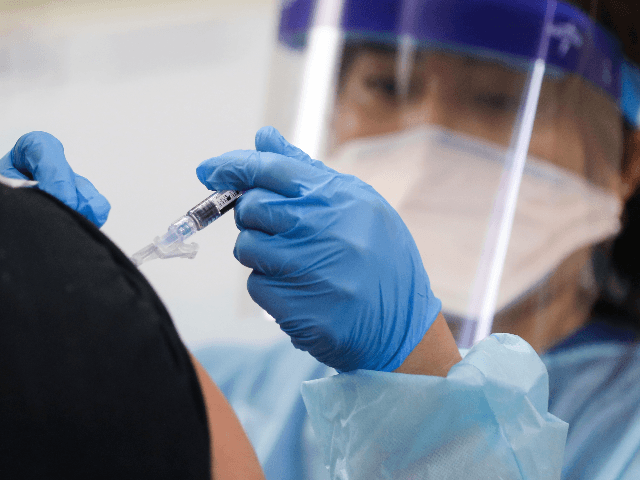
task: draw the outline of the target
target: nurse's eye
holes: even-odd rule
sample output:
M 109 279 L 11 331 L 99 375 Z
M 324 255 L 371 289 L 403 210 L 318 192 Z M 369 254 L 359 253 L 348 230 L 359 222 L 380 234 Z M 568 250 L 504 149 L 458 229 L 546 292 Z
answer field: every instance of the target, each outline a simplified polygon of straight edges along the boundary
M 365 79 L 365 85 L 368 89 L 373 91 L 384 96 L 390 100 L 395 99 L 398 93 L 397 88 L 397 83 L 393 77 L 379 76 L 373 76 Z
M 509 95 L 504 94 L 484 93 L 474 95 L 474 101 L 481 107 L 489 109 L 498 113 L 509 113 L 515 111 L 518 106 L 518 99 Z

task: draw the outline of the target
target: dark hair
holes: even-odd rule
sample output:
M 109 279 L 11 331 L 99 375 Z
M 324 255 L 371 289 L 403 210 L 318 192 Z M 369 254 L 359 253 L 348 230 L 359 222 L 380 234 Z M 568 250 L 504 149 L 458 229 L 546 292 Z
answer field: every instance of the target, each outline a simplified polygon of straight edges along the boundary
M 593 263 L 595 276 L 599 289 L 599 296 L 593 307 L 592 314 L 592 320 L 603 321 L 618 327 L 633 330 L 640 334 L 640 188 L 638 188 L 626 203 L 622 218 L 622 227 L 620 233 L 614 238 L 610 239 L 595 246 L 593 252 Z
M 571 3 L 579 7 L 611 31 L 622 43 L 625 55 L 635 63 L 640 65 L 640 3 L 636 0 L 567 0 Z
M 592 318 L 605 321 L 616 326 L 640 332 L 640 185 L 626 203 L 622 217 L 622 228 L 617 236 L 594 247 L 594 269 L 599 287 L 599 296 L 593 307 Z M 616 35 L 623 45 L 625 55 L 636 64 L 640 64 L 640 3 L 636 0 L 570 0 L 589 14 Z M 623 172 L 632 167 L 633 158 L 639 154 L 631 149 L 630 141 L 625 143 L 622 167 Z M 629 124 L 625 124 L 625 136 L 628 140 L 635 131 Z

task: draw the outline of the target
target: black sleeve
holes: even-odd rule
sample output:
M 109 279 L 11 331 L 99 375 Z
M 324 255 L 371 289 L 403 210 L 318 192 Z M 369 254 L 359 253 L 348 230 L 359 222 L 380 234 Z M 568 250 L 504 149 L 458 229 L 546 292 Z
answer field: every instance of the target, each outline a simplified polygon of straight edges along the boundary
M 0 478 L 168 479 L 210 478 L 209 439 L 204 401 L 194 369 L 167 311 L 151 287 L 123 253 L 87 220 L 52 197 L 36 189 L 14 189 L 0 185 Z

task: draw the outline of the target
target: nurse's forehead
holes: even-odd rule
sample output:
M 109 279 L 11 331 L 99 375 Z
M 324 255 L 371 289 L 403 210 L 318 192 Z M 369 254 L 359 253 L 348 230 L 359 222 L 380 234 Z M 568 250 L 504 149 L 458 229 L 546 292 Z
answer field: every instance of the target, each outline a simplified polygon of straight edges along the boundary
M 461 72 L 473 71 L 489 73 L 496 76 L 507 77 L 514 80 L 526 78 L 526 73 L 494 61 L 459 53 L 430 50 L 422 50 L 414 53 L 407 63 L 414 74 L 427 73 L 437 73 L 437 66 L 442 66 L 445 62 L 448 68 L 459 68 Z M 380 73 L 396 75 L 399 63 L 403 61 L 395 49 L 374 47 L 356 47 L 352 52 L 347 51 L 343 60 L 343 73 L 354 74 L 361 73 L 365 70 Z

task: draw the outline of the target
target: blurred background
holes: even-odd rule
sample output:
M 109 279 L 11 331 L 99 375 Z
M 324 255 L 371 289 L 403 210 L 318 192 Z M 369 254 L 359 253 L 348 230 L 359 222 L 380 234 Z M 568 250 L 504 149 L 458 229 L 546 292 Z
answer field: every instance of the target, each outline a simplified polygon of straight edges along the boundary
M 0 0 L 0 156 L 9 151 L 21 135 L 36 130 L 50 132 L 63 143 L 68 161 L 76 172 L 88 178 L 112 203 L 110 218 L 102 230 L 129 256 L 166 231 L 168 225 L 209 194 L 195 176 L 195 167 L 203 160 L 230 150 L 254 148 L 253 137 L 262 123 L 271 51 L 276 31 L 277 0 L 193 1 L 14 1 Z M 193 349 L 217 341 L 243 341 L 268 343 L 282 337 L 278 326 L 261 315 L 248 315 L 254 308 L 245 286 L 249 272 L 234 259 L 232 252 L 237 232 L 231 213 L 194 237 L 201 249 L 195 259 L 156 260 L 140 267 L 167 306 L 185 343 Z

